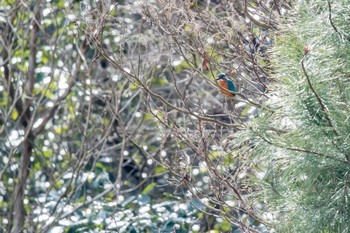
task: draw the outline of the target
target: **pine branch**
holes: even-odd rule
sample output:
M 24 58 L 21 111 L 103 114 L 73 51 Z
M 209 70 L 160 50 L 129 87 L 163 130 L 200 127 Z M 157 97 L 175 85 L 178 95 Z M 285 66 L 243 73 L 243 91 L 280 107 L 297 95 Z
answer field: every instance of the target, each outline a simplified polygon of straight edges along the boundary
M 331 4 L 329 0 L 327 0 L 328 5 L 328 9 L 329 13 L 328 16 L 330 23 L 334 30 L 340 37 L 341 38 L 343 38 L 343 35 L 342 34 L 337 28 L 334 24 L 332 18 Z
M 306 71 L 304 63 L 304 60 L 306 56 L 306 54 L 305 54 L 301 62 L 303 72 L 307 80 L 309 86 L 312 92 L 316 98 L 325 116 L 329 126 L 331 127 L 335 135 L 339 136 L 339 133 L 334 125 L 332 120 L 329 115 L 329 111 L 325 104 L 324 104 L 322 100 L 314 88 L 310 80 L 309 76 Z
M 316 155 L 322 157 L 333 160 L 343 163 L 347 164 L 348 162 L 344 160 L 340 159 L 324 154 L 320 152 L 315 151 L 303 148 L 293 147 L 280 144 L 274 142 L 268 139 L 262 135 L 252 129 L 254 131 L 252 132 L 258 133 L 259 137 L 266 142 L 271 145 L 284 149 L 292 151 L 300 152 L 310 154 Z

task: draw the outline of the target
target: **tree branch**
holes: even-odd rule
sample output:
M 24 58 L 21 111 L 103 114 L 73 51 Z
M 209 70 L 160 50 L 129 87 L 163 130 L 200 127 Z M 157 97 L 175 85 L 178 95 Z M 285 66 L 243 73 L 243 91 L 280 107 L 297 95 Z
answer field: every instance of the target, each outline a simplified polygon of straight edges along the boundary
M 332 19 L 332 15 L 331 4 L 329 0 L 327 0 L 328 6 L 329 15 L 328 16 L 330 23 L 334 30 L 340 37 L 341 38 L 343 38 L 343 35 L 342 34 L 337 28 L 334 24 Z
M 83 58 L 83 54 L 87 49 L 88 48 L 86 40 L 84 40 L 80 48 L 78 48 L 78 54 L 75 62 L 76 66 L 75 70 L 74 71 L 68 84 L 68 86 L 63 94 L 57 98 L 53 105 L 46 113 L 42 119 L 43 119 L 40 125 L 34 129 L 33 130 L 33 134 L 36 135 L 40 134 L 49 120 L 53 117 L 55 113 L 62 101 L 66 99 L 67 97 L 71 92 L 71 90 L 75 84 L 79 74 L 80 68 Z
M 338 136 L 339 134 L 329 115 L 329 111 L 325 104 L 324 104 L 322 100 L 314 88 L 306 71 L 304 64 L 304 60 L 306 56 L 306 54 L 305 54 L 301 62 L 303 72 L 306 77 L 308 84 L 312 92 L 316 98 L 324 114 L 329 125 L 332 129 L 335 134 L 336 135 Z
M 272 29 L 272 27 L 262 22 L 260 22 L 257 20 L 252 16 L 250 14 L 248 11 L 247 4 L 247 0 L 245 0 L 244 5 L 244 10 L 245 14 L 253 23 L 262 28 L 267 29 Z

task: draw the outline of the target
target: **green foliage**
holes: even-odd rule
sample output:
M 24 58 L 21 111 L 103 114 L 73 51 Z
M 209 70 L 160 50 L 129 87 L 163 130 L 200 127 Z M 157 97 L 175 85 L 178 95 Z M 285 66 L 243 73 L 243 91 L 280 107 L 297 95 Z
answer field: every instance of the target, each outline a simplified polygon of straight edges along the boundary
M 270 100 L 268 103 L 274 111 L 265 113 L 251 123 L 251 131 L 240 135 L 256 145 L 253 153 L 255 161 L 264 172 L 258 187 L 260 191 L 256 193 L 266 205 L 266 209 L 261 210 L 267 219 L 274 223 L 274 228 L 279 232 L 350 232 L 350 203 L 349 199 L 350 171 L 350 140 L 348 136 L 350 131 L 350 125 L 348 119 L 350 107 L 349 91 L 350 57 L 349 49 L 350 45 L 349 38 L 350 30 L 348 22 L 350 13 L 347 9 L 350 1 L 337 1 L 331 3 L 333 28 L 329 20 L 330 12 L 325 1 L 310 1 L 299 6 L 299 16 L 290 24 L 284 26 L 283 33 L 278 37 L 277 44 L 273 51 L 273 64 L 276 72 L 275 76 L 277 83 L 274 87 L 274 93 L 278 95 L 278 100 Z

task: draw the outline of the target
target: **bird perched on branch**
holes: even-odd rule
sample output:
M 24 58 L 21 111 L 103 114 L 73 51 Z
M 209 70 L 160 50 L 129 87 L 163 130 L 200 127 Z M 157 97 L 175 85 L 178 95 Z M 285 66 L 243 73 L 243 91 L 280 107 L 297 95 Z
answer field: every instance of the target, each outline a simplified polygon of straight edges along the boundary
M 234 92 L 236 92 L 234 83 L 225 75 L 227 74 L 221 73 L 220 73 L 215 80 L 220 89 L 220 92 L 226 96 L 229 97 L 235 96 Z

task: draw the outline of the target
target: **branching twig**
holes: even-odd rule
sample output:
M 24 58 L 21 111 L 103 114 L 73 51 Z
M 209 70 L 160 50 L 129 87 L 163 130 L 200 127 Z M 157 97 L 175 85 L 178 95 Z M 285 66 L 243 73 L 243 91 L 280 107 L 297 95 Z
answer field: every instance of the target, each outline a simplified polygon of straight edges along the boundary
M 262 22 L 260 22 L 257 20 L 252 16 L 250 14 L 248 11 L 247 2 L 247 0 L 245 0 L 244 5 L 244 10 L 245 14 L 253 23 L 262 28 L 267 29 L 272 29 L 272 27 Z

